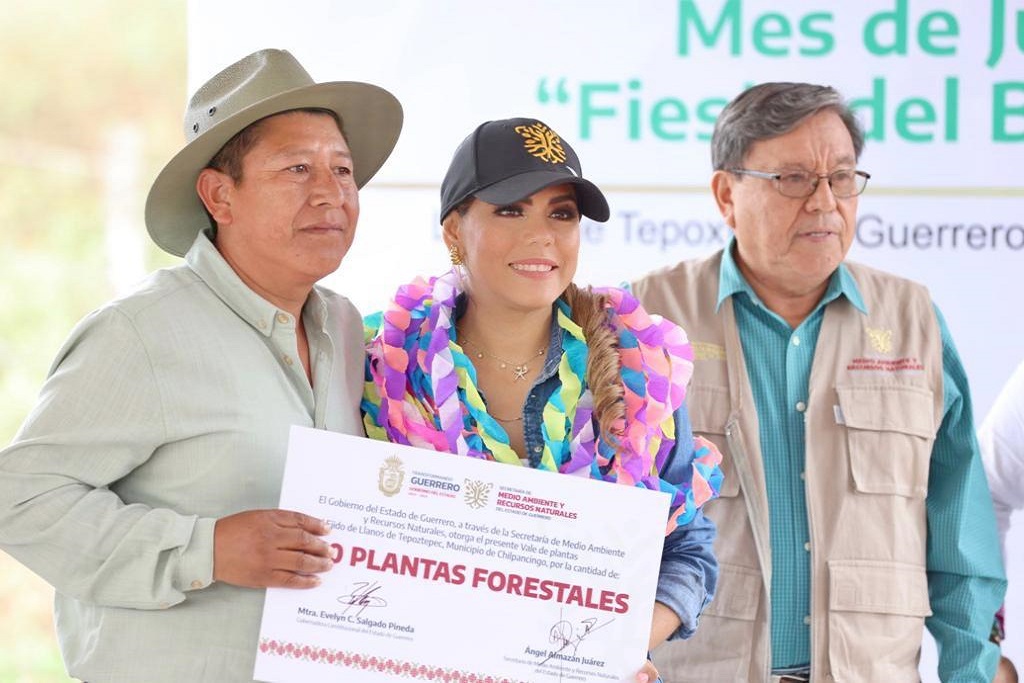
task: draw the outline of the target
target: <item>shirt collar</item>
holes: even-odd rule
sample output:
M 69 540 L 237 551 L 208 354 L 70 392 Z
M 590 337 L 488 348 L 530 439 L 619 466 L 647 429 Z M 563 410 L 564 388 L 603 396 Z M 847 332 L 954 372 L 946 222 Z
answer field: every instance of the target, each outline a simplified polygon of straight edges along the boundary
M 207 286 L 230 308 L 241 318 L 265 336 L 271 335 L 276 324 L 292 323 L 290 316 L 251 290 L 239 277 L 212 243 L 205 231 L 200 231 L 185 257 L 186 263 Z M 313 287 L 304 309 L 321 328 L 326 321 L 326 304 L 317 287 Z
M 725 299 L 739 293 L 745 293 L 753 302 L 764 305 L 741 273 L 734 258 L 735 236 L 732 236 L 722 255 L 719 277 L 719 288 L 716 311 L 720 308 Z M 846 297 L 852 305 L 866 315 L 867 309 L 855 281 L 845 264 L 841 263 L 830 278 L 827 288 L 817 308 L 819 308 L 842 296 Z

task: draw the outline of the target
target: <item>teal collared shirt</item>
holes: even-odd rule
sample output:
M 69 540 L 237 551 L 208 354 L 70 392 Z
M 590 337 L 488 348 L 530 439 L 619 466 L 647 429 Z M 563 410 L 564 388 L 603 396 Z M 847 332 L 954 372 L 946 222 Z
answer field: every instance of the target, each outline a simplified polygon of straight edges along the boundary
M 804 618 L 810 614 L 811 558 L 804 545 L 810 540 L 803 479 L 805 433 L 804 414 L 790 408 L 808 399 L 810 372 L 826 306 L 842 296 L 864 314 L 869 310 L 847 268 L 841 264 L 832 276 L 820 303 L 795 329 L 763 304 L 738 269 L 729 244 L 721 263 L 718 305 L 731 296 L 760 427 L 759 433 L 766 478 L 773 569 L 771 591 L 772 668 L 777 670 L 810 664 L 810 629 Z M 942 680 L 990 681 L 995 667 L 994 647 L 987 642 L 993 615 L 1001 603 L 1006 586 L 991 520 L 991 502 L 975 437 L 970 396 L 965 372 L 942 315 L 936 308 L 943 348 L 944 417 L 933 446 L 926 506 L 929 532 L 926 562 L 932 615 L 926 622 L 940 649 L 939 673 Z

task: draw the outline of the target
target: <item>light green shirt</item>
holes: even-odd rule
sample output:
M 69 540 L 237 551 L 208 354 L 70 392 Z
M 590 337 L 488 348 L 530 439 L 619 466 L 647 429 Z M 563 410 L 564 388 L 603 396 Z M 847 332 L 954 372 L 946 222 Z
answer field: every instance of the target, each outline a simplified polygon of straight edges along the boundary
M 55 619 L 62 653 L 70 675 L 94 683 L 251 682 L 264 592 L 212 582 L 215 519 L 244 510 L 277 507 L 290 425 L 294 424 L 362 435 L 359 413 L 364 355 L 360 315 L 348 300 L 323 288 L 314 288 L 303 310 L 313 376 L 311 388 L 297 353 L 296 320 L 247 288 L 204 235 L 199 236 L 182 265 L 156 272 L 134 294 L 105 306 L 81 321 L 58 354 L 36 406 L 9 447 L 0 452 L 0 547 L 55 586 Z

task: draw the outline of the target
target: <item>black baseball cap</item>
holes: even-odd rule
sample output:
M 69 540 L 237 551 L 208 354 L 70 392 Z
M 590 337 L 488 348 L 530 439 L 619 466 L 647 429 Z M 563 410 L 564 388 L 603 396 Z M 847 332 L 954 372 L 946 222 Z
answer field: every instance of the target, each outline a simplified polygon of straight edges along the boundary
M 457 148 L 441 186 L 441 221 L 462 202 L 473 196 L 491 204 L 504 204 L 519 201 L 551 185 L 569 183 L 575 186 L 578 207 L 583 215 L 599 222 L 607 221 L 610 213 L 607 201 L 596 185 L 583 178 L 579 160 L 573 149 L 556 133 L 541 121 L 529 117 L 485 122 L 475 129 Z

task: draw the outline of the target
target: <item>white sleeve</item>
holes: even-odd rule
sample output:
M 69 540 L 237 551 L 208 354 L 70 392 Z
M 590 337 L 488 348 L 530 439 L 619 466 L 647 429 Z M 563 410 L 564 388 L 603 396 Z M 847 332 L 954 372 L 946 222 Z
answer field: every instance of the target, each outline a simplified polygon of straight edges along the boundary
M 1004 545 L 1013 511 L 1024 507 L 1024 363 L 1022 363 L 1001 392 L 979 431 L 979 442 L 999 527 L 1001 541 Z

